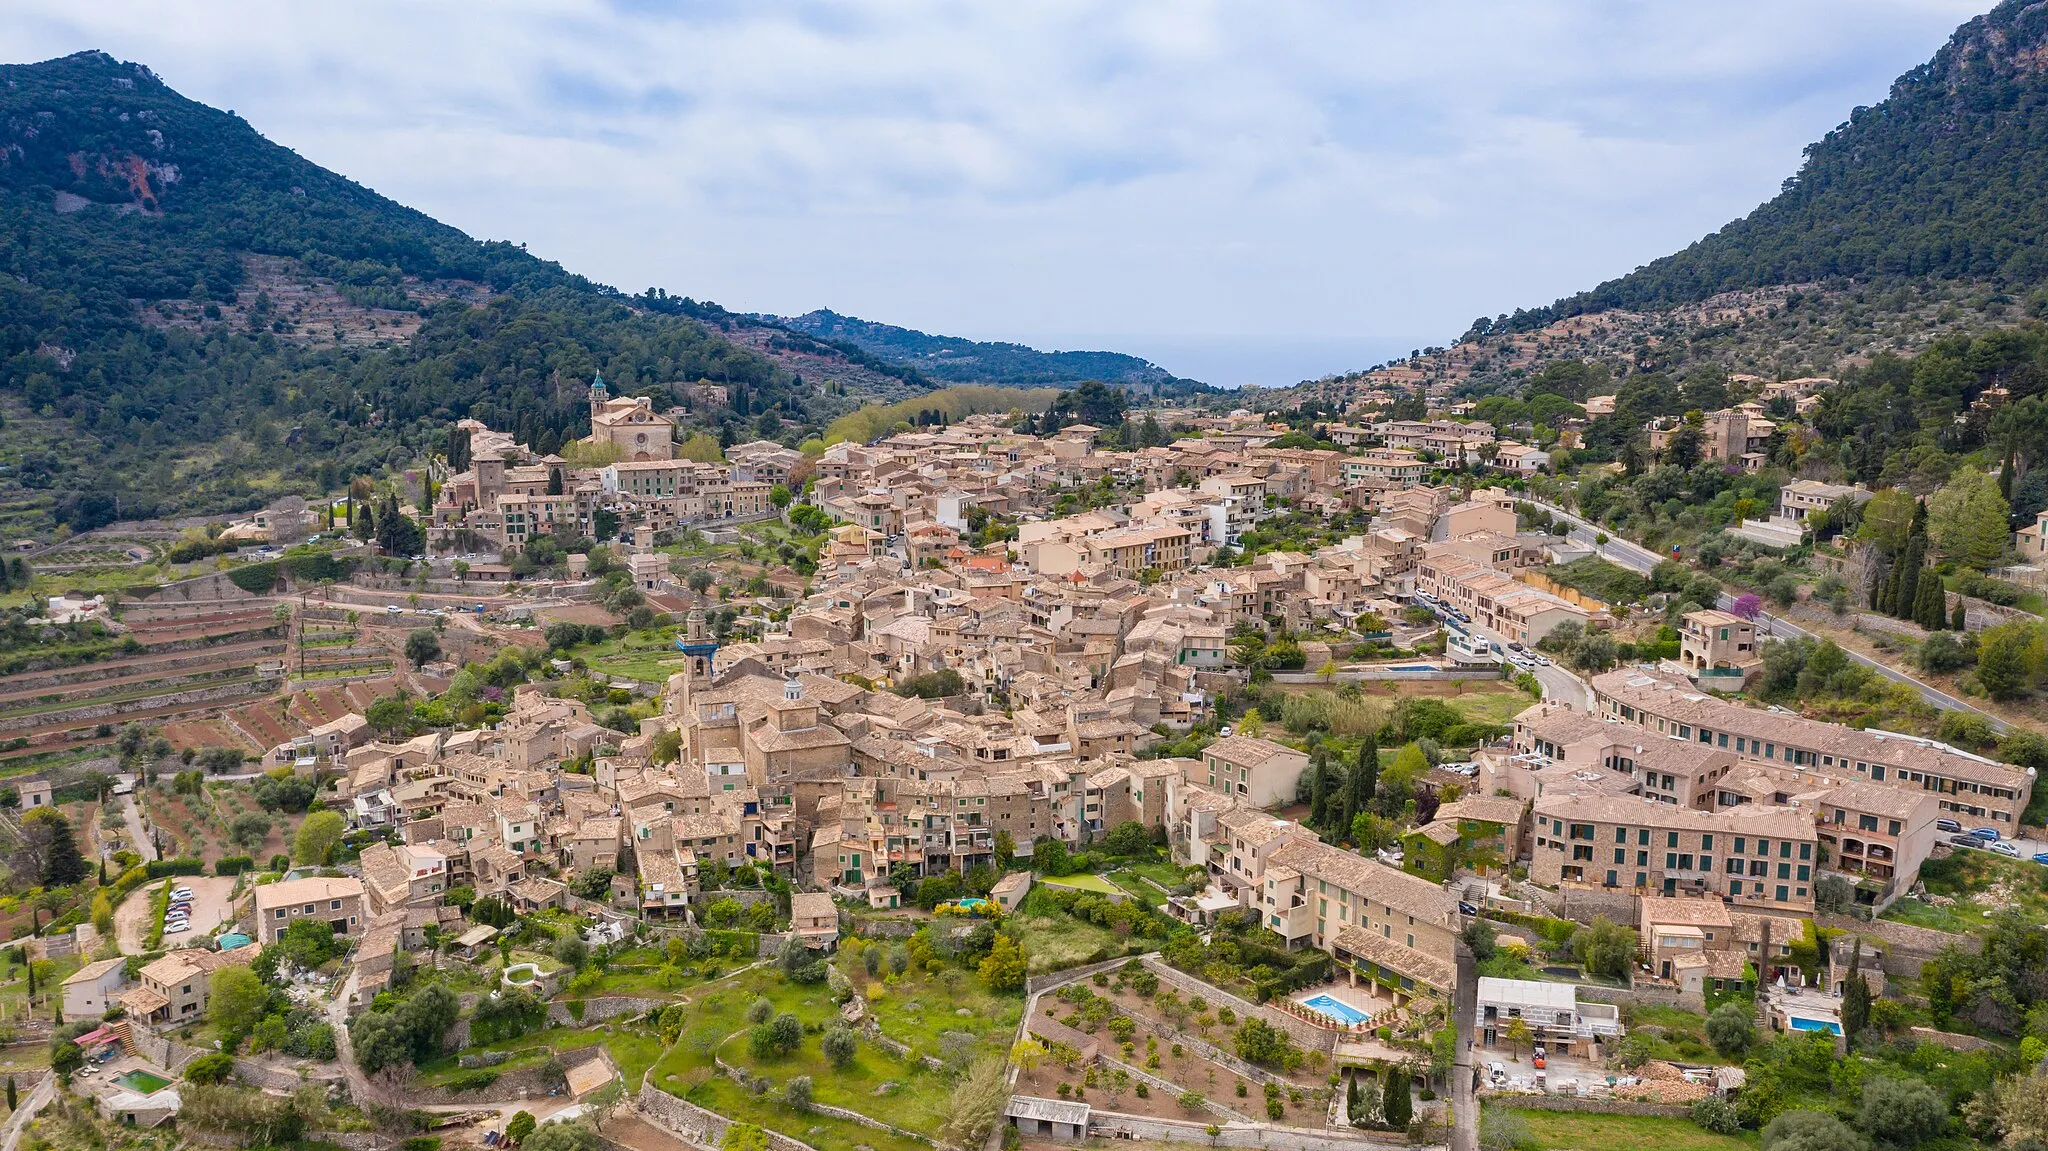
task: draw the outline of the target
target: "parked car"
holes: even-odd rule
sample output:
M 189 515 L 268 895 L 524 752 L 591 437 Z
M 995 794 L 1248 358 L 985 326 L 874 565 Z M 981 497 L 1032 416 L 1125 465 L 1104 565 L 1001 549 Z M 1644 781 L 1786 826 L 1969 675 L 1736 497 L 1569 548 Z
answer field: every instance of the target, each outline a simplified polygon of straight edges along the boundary
M 2005 841 L 1991 844 L 1989 849 L 1996 854 L 2015 859 L 2019 858 L 2020 854 L 2017 848 L 2012 844 Z
M 2039 864 L 2048 865 L 2048 851 L 2036 853 L 2031 857 L 2033 861 Z
M 386 606 L 386 612 L 393 615 L 402 614 L 403 608 L 395 604 L 390 604 Z
M 1508 649 L 1515 652 L 1521 652 L 1525 650 L 1523 645 L 1519 642 L 1509 642 Z
M 1534 663 L 1540 667 L 1548 667 L 1553 666 L 1553 661 L 1547 657 L 1539 654 L 1532 657 Z
M 1458 901 L 1458 910 L 1463 915 L 1476 917 L 1479 913 L 1478 909 L 1471 903 L 1464 901 Z
M 1957 834 L 1963 831 L 1961 824 L 1956 820 L 1947 818 L 1936 819 L 1936 827 L 1939 832 L 1951 834 Z
M 1947 842 L 1952 846 L 1964 848 L 1980 848 L 1984 846 L 1984 841 L 1970 835 L 1964 834 L 1949 837 Z
M 189 930 L 189 925 L 183 922 L 174 924 L 167 924 L 165 928 L 164 934 L 169 935 L 185 932 Z
M 1968 834 L 1973 837 L 1988 842 L 1998 842 L 2001 838 L 2001 834 L 1998 830 L 1987 827 L 1979 827 L 1970 830 Z

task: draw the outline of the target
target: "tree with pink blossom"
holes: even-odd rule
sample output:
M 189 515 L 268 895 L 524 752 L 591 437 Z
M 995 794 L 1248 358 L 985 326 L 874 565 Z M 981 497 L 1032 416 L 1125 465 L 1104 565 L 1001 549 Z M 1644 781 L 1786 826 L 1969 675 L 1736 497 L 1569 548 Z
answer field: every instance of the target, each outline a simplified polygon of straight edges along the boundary
M 1744 619 L 1754 621 L 1760 616 L 1762 603 L 1760 597 L 1753 593 L 1744 593 L 1735 598 L 1731 606 L 1732 613 Z

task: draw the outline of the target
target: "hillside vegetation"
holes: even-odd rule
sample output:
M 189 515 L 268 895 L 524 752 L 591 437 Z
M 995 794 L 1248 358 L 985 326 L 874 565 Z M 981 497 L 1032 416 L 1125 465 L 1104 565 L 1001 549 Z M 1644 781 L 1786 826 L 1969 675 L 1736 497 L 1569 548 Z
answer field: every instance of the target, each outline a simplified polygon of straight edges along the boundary
M 144 67 L 91 51 L 41 64 L 0 66 L 0 362 L 0 532 L 33 534 L 59 522 L 78 530 L 145 515 L 242 510 L 277 494 L 333 491 L 352 476 L 411 464 L 452 419 L 474 415 L 548 451 L 587 431 L 587 386 L 600 369 L 614 394 L 639 394 L 690 407 L 693 422 L 727 440 L 814 435 L 876 384 L 891 398 L 933 386 L 913 370 L 791 332 L 787 340 L 731 338 L 757 322 L 659 289 L 629 297 L 503 242 L 481 242 L 297 157 L 233 115 L 183 98 Z M 685 384 L 721 384 L 730 401 L 714 408 L 692 402 Z

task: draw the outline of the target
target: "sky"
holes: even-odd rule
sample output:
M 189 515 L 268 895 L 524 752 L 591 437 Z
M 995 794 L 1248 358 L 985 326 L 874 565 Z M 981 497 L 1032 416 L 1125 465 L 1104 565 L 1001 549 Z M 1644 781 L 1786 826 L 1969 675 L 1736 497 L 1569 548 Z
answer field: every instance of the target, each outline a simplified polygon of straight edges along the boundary
M 1223 384 L 1285 384 L 1453 341 L 1475 317 L 1551 302 L 1677 249 L 1768 199 L 1799 166 L 1802 148 L 1885 91 L 1991 0 L 1738 0 L 1693 4 L 1614 0 L 1401 3 L 1034 0 L 1026 4 L 852 0 L 813 3 L 493 0 L 490 5 L 356 0 L 346 4 L 0 1 L 0 60 L 28 62 L 93 48 L 148 65 L 184 95 L 230 110 L 301 155 L 482 238 L 507 239 L 628 292 L 655 286 L 738 310 L 795 315 L 818 307 L 936 333 L 1143 354 L 1177 373 Z

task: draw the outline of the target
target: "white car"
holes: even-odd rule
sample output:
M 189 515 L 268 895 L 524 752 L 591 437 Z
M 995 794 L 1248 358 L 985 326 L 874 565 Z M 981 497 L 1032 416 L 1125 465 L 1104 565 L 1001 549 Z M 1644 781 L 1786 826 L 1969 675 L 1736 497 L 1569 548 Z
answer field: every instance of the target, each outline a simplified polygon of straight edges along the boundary
M 169 935 L 181 933 L 185 932 L 189 930 L 189 925 L 182 922 L 172 924 L 167 924 L 163 933 Z
M 387 613 L 393 615 L 402 614 L 404 609 L 395 604 L 388 604 L 385 609 Z
M 172 900 L 188 899 L 192 898 L 194 893 L 188 888 L 176 888 L 169 893 Z
M 1998 842 L 1990 845 L 1989 850 L 1993 853 L 2003 856 L 2016 859 L 2020 857 L 2020 851 L 2010 842 Z

